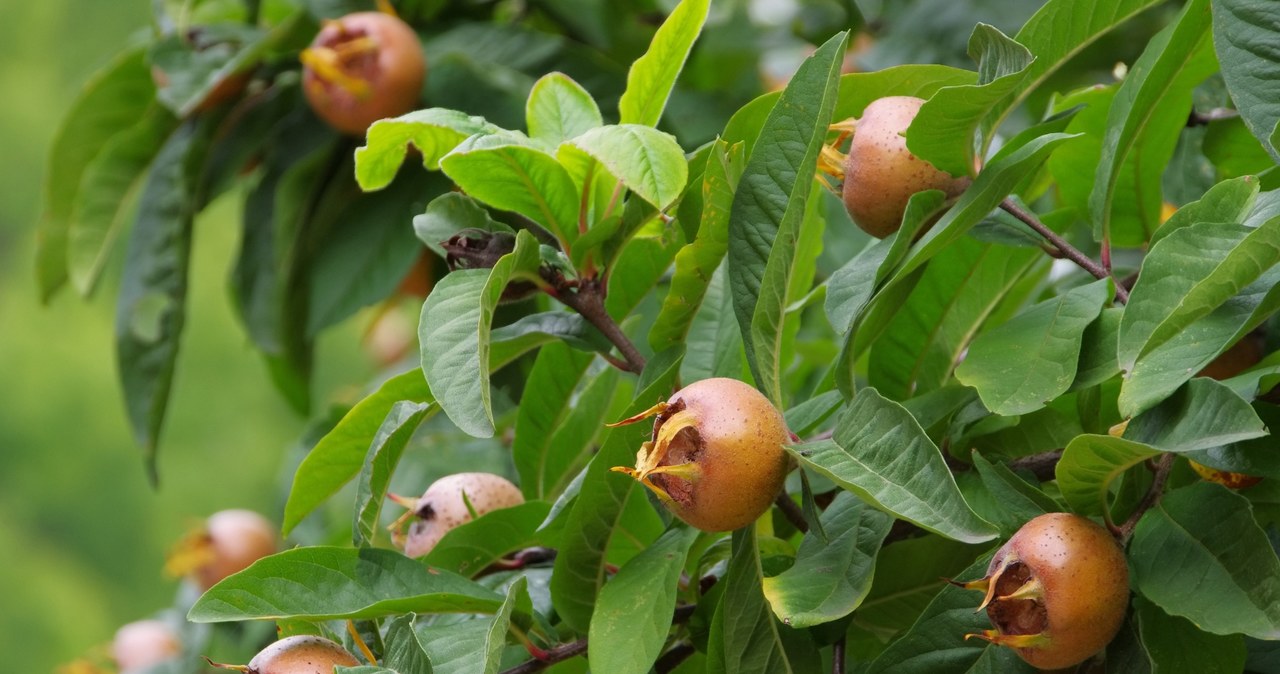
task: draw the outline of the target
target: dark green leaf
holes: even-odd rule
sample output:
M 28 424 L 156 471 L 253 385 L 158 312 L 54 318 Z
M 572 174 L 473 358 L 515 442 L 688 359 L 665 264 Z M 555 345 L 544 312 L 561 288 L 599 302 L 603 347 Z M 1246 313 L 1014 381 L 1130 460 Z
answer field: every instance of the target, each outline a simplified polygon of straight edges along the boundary
M 433 566 L 455 572 L 471 578 L 484 571 L 489 565 L 518 550 L 538 545 L 548 545 L 555 541 L 550 534 L 538 532 L 539 527 L 550 511 L 550 506 L 544 501 L 531 501 L 519 505 L 495 510 L 447 531 L 424 560 Z
M 814 671 L 803 666 L 802 657 L 814 654 L 812 645 L 788 645 L 792 639 L 799 637 L 776 620 L 763 594 L 763 572 L 755 524 L 734 533 L 734 551 L 724 578 L 725 589 L 721 605 L 715 616 L 712 631 L 714 636 L 718 631 L 721 638 L 710 645 L 709 658 L 722 662 L 724 672 L 771 674 Z
M 962 576 L 964 570 L 979 552 L 980 548 L 930 534 L 891 543 L 880 549 L 875 565 L 876 572 L 869 592 L 854 615 L 854 625 L 878 634 L 894 634 L 908 629 L 918 618 L 945 583 L 944 578 L 966 579 L 977 576 Z
M 1261 3 L 1248 0 L 1212 0 L 1213 41 L 1221 66 L 1222 74 L 1235 105 L 1249 129 L 1275 159 L 1280 162 L 1280 151 L 1274 135 L 1280 122 L 1280 105 L 1272 95 L 1272 84 L 1280 72 L 1280 56 L 1273 47 L 1280 19 L 1280 9 L 1269 3 Z
M 1160 453 L 1157 449 L 1135 441 L 1104 435 L 1079 435 L 1066 446 L 1055 470 L 1058 485 L 1064 499 L 1075 512 L 1085 515 L 1100 515 L 1106 512 L 1110 484 L 1126 470 Z
M 1267 429 L 1250 404 L 1224 385 L 1208 378 L 1196 378 L 1188 382 L 1169 398 L 1132 419 L 1124 431 L 1124 437 L 1168 452 L 1183 452 L 1206 449 L 1267 435 Z
M 732 294 L 727 285 L 727 266 L 723 264 L 713 273 L 702 302 L 693 318 L 684 341 L 686 353 L 681 370 L 681 376 L 684 381 L 694 381 L 714 377 L 729 377 L 746 381 L 750 376 L 746 361 L 740 329 L 733 313 Z
M 1244 637 L 1240 635 L 1221 636 L 1205 632 L 1187 619 L 1171 616 L 1140 596 L 1133 601 L 1142 644 L 1150 658 L 1154 671 L 1163 674 L 1196 674 L 1213 671 L 1232 672 L 1245 670 L 1245 648 Z
M 487 620 L 473 619 L 450 624 L 437 624 L 419 620 L 414 628 L 418 638 L 431 661 L 434 674 L 484 674 L 485 661 L 475 656 L 485 648 L 491 622 Z
M 422 421 L 426 419 L 433 406 L 429 403 L 420 403 L 405 400 L 395 403 L 373 438 L 366 454 L 357 485 L 353 531 L 353 546 L 365 547 L 375 544 L 382 503 L 392 476 L 407 444 Z
M 986 518 L 1000 526 L 1002 535 L 1008 536 L 1013 534 L 1027 521 L 1046 512 L 1056 512 L 1061 509 L 1055 501 L 1037 487 L 1027 483 L 1003 463 L 993 464 L 977 452 L 973 452 L 972 458 L 983 484 L 1000 507 L 1002 517 L 998 519 Z
M 676 81 L 701 30 L 709 12 L 710 0 L 682 0 L 658 29 L 647 51 L 632 64 L 627 76 L 627 87 L 619 102 L 620 122 L 639 124 L 652 127 L 657 125 Z
M 411 614 L 400 616 L 392 620 L 387 626 L 384 640 L 385 648 L 382 657 L 382 664 L 402 674 L 433 674 L 431 662 L 413 627 L 415 616 Z
M 513 614 L 519 612 L 527 614 L 531 611 L 531 603 L 527 591 L 527 578 L 522 576 L 508 587 L 503 603 L 490 622 L 484 645 L 482 650 L 484 666 L 482 670 L 484 674 L 497 674 L 501 668 L 502 653 L 507 641 L 507 634 L 511 625 Z
M 1253 410 L 1270 431 L 1269 435 L 1220 447 L 1188 452 L 1188 458 L 1216 469 L 1256 476 L 1280 479 L 1280 447 L 1277 443 L 1277 435 L 1280 431 L 1280 407 L 1256 402 Z

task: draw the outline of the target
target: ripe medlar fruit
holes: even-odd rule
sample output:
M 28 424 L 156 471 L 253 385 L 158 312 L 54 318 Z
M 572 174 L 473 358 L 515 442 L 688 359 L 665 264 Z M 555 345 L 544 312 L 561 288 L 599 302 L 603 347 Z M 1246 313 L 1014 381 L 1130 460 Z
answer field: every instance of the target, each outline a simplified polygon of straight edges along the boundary
M 181 655 L 182 647 L 174 630 L 166 623 L 160 620 L 148 619 L 125 624 L 116 631 L 111 646 L 111 656 L 122 674 L 146 669 L 163 662 L 177 658 Z
M 492 511 L 521 504 L 525 501 L 519 488 L 501 476 L 489 473 L 470 472 L 454 474 L 438 479 L 417 500 L 395 496 L 391 497 L 409 509 L 404 516 L 391 525 L 398 544 L 403 539 L 404 553 L 410 557 L 420 557 L 430 552 L 447 532 L 472 520 L 472 509 L 477 517 Z M 413 518 L 406 538 L 399 531 L 408 518 Z
M 208 518 L 203 526 L 191 532 L 178 543 L 170 554 L 166 567 L 171 574 L 177 576 L 189 576 L 203 592 L 225 578 L 246 568 L 258 559 L 276 553 L 276 534 L 272 524 L 256 512 L 239 509 L 230 509 L 215 513 Z
M 790 463 L 783 447 L 791 437 L 780 412 L 754 387 L 730 378 L 713 378 L 695 382 L 675 393 L 669 400 L 618 424 L 632 423 L 656 415 L 652 439 L 644 443 L 637 454 L 635 468 L 614 466 L 613 471 L 626 473 L 650 488 L 673 513 L 689 524 L 704 531 L 730 531 L 750 524 L 767 511 L 781 488 Z
M 1121 547 L 1105 528 L 1081 516 L 1064 513 L 1049 513 L 1030 520 L 994 555 L 985 578 L 963 584 L 965 588 L 984 591 L 987 595 L 979 608 L 985 608 L 995 629 L 965 636 L 976 637 L 1013 648 L 1023 660 L 1040 669 L 1058 669 L 1076 665 L 1104 648 L 1120 629 L 1129 601 L 1128 567 Z
M 323 637 L 307 635 L 298 635 L 281 639 L 266 647 L 253 657 L 243 671 L 247 674 L 333 674 L 335 666 L 357 667 L 361 664 L 353 655 L 337 643 Z M 237 667 L 223 667 L 233 669 L 240 669 Z
M 861 118 L 838 124 L 836 128 L 853 128 L 853 135 L 848 154 L 844 157 L 842 167 L 830 167 L 834 171 L 843 175 L 842 197 L 846 208 L 856 225 L 874 237 L 885 238 L 898 230 L 909 199 L 915 193 L 930 189 L 942 190 L 949 198 L 958 196 L 970 183 L 968 177 L 955 177 L 914 156 L 907 148 L 904 135 L 925 100 L 908 96 L 893 96 L 877 99 L 866 107 Z
M 327 23 L 302 54 L 304 94 L 315 113 L 334 128 L 346 134 L 362 135 L 374 121 L 401 115 L 413 110 L 417 105 L 426 71 L 425 57 L 417 34 L 399 18 L 379 12 L 357 12 Z

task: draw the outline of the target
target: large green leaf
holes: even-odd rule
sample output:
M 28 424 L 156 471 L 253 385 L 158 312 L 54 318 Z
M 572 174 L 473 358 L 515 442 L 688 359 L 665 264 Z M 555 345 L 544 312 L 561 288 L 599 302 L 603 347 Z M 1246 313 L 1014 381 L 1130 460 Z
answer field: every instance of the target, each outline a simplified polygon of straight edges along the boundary
M 682 0 L 658 29 L 647 51 L 632 64 L 627 76 L 627 87 L 618 104 L 621 122 L 657 126 L 675 83 L 706 20 L 711 0 Z
M 476 135 L 463 141 L 440 159 L 440 167 L 462 190 L 475 199 L 495 208 L 516 212 L 549 229 L 563 242 L 572 243 L 578 233 L 578 190 L 570 174 L 556 158 L 524 136 L 515 132 L 504 132 L 486 135 Z
M 832 439 L 786 448 L 806 467 L 817 471 L 877 507 L 943 536 L 966 542 L 982 542 L 996 537 L 996 530 L 972 511 L 961 495 L 941 453 L 910 413 L 900 405 L 881 396 L 875 389 L 865 388 L 860 390 L 839 418 Z
M 1213 671 L 1232 672 L 1245 670 L 1246 651 L 1244 637 L 1237 634 L 1225 636 L 1208 633 L 1187 619 L 1171 616 L 1140 596 L 1133 603 L 1143 646 L 1156 672 L 1175 674 L 1196 674 Z
M 507 642 L 507 636 L 515 613 L 520 612 L 528 614 L 531 609 L 531 601 L 527 592 L 528 579 L 522 575 L 508 587 L 502 605 L 496 612 L 489 624 L 484 646 L 480 651 L 483 656 L 483 674 L 498 674 L 501 668 L 502 654 Z
M 826 43 L 799 67 L 765 124 L 761 142 L 751 154 L 735 194 L 729 220 L 728 269 L 734 304 L 751 368 L 760 389 L 776 404 L 782 404 L 782 360 L 783 314 L 796 292 L 794 284 L 810 285 L 811 279 L 792 279 L 804 217 L 812 192 L 817 161 L 835 105 L 839 68 L 847 35 L 839 34 Z
M 545 498 L 557 496 L 560 489 L 577 472 L 572 459 L 586 448 L 603 426 L 603 406 L 608 404 L 608 395 L 576 400 L 574 394 L 595 357 L 590 354 L 575 351 L 563 344 L 550 344 L 541 349 L 527 378 L 526 388 L 537 393 L 522 400 L 519 408 L 512 447 L 512 457 L 519 475 L 522 490 L 527 498 Z
M 44 179 L 42 214 L 37 232 L 36 271 L 41 297 L 47 302 L 67 278 L 68 236 L 71 216 L 84 173 L 91 162 L 116 135 L 136 125 L 153 101 L 155 88 L 146 61 L 146 48 L 132 45 L 91 78 L 64 118 L 52 143 Z
M 489 134 L 498 132 L 499 128 L 478 117 L 469 116 L 459 111 L 435 108 L 411 112 L 396 118 L 377 121 L 368 129 L 366 145 L 356 150 L 356 178 L 361 188 L 367 191 L 380 189 L 391 183 L 404 161 L 410 143 L 421 153 L 424 167 L 431 170 L 439 169 L 442 158 L 473 134 Z
M 854 625 L 877 634 L 894 634 L 910 627 L 945 584 L 945 578 L 968 578 L 961 575 L 981 549 L 931 534 L 890 543 L 880 549 L 875 564 L 875 574 L 868 594 L 854 614 Z
M 424 304 L 419 325 L 422 370 L 430 387 L 446 414 L 461 430 L 477 437 L 490 437 L 494 433 L 489 378 L 490 322 L 507 283 L 516 278 L 535 279 L 540 262 L 537 243 L 526 230 L 517 234 L 515 250 L 499 259 L 492 269 L 468 269 L 452 272 L 435 285 Z
M 893 519 L 846 492 L 838 495 L 821 515 L 822 530 L 831 532 L 828 541 L 812 530 L 805 535 L 797 552 L 795 564 L 784 573 L 763 579 L 763 592 L 775 615 L 786 625 L 798 628 L 814 626 L 844 617 L 856 609 L 869 592 L 875 567 L 876 554 L 889 530 Z
M 1034 249 L 987 244 L 966 236 L 944 251 L 929 264 L 904 305 L 900 305 L 881 335 L 872 346 L 867 375 L 869 383 L 888 397 L 901 400 L 934 390 L 946 383 L 967 349 L 966 364 L 975 355 L 969 344 L 996 308 L 1010 297 L 1022 278 L 1041 258 L 1041 253 Z M 990 338 L 987 333 L 979 337 L 973 347 Z
M 307 455 L 298 467 L 284 512 L 282 529 L 286 535 L 308 514 L 360 473 L 375 437 L 398 402 L 403 401 L 426 403 L 434 401 L 420 369 L 415 369 L 388 379 L 379 389 L 356 404 L 329 433 L 325 435 Z
M 551 582 L 551 591 L 556 609 L 567 624 L 579 632 L 587 633 L 598 594 L 606 579 L 605 553 L 612 537 L 619 533 L 624 504 L 637 485 L 629 477 L 609 470 L 616 465 L 633 465 L 636 452 L 650 433 L 643 423 L 611 429 L 605 437 L 600 449 L 588 466 L 579 492 L 568 515 Z M 636 397 L 623 418 L 642 411 L 670 395 L 680 362 L 679 351 L 667 351 L 656 355 L 647 365 Z
M 1145 241 L 1158 223 L 1160 204 L 1160 175 L 1172 154 L 1191 107 L 1192 89 L 1217 69 L 1209 36 L 1209 0 L 1190 0 L 1176 21 L 1152 38 L 1142 56 L 1133 64 L 1118 90 L 1112 103 L 1090 201 L 1095 237 L 1113 239 L 1117 245 L 1137 245 Z M 1137 176 L 1135 197 L 1145 218 L 1139 232 L 1111 231 L 1111 205 L 1119 185 L 1120 170 L 1131 152 L 1136 152 L 1144 139 L 1155 141 L 1158 145 L 1144 144 L 1142 162 L 1146 168 Z
M 598 127 L 569 140 L 557 153 L 563 155 L 567 147 L 574 147 L 599 162 L 628 189 L 658 209 L 666 209 L 681 195 L 688 179 L 688 168 L 683 151 L 674 137 L 646 126 L 635 124 L 622 124 Z
M 419 620 L 415 626 L 415 631 L 421 644 L 431 661 L 434 674 L 484 674 L 486 664 L 484 659 L 475 657 L 486 648 L 491 625 L 491 620 L 473 619 L 454 623 L 439 624 L 429 621 Z
M 708 655 L 726 673 L 790 674 L 794 672 L 816 671 L 816 663 L 806 666 L 806 655 L 810 660 L 817 653 L 811 644 L 795 644 L 805 638 L 779 623 L 771 611 L 763 593 L 763 572 L 756 525 L 751 525 L 733 534 L 733 553 L 721 583 L 725 584 L 724 594 L 713 621 L 712 634 L 722 637 L 710 644 Z
M 1126 470 L 1158 454 L 1157 449 L 1135 441 L 1104 435 L 1080 435 L 1071 441 L 1065 448 L 1055 470 L 1058 485 L 1063 497 L 1075 512 L 1085 515 L 1100 515 L 1106 512 L 1110 484 Z
M 566 141 L 603 124 L 601 114 L 593 98 L 582 86 L 566 75 L 557 72 L 545 75 L 536 82 L 530 92 L 526 107 L 526 122 L 529 136 L 535 140 L 546 143 L 548 148 L 553 148 Z
M 992 463 L 975 451 L 972 455 L 973 464 L 981 478 L 982 483 L 998 506 L 998 513 L 993 517 L 985 517 L 1000 528 L 1002 535 L 1011 536 L 1027 521 L 1045 513 L 1059 511 L 1060 507 L 1051 497 L 1016 474 L 1004 463 Z
M 112 137 L 84 168 L 79 189 L 75 194 L 67 235 L 67 261 L 71 280 L 77 291 L 86 296 L 92 292 L 124 228 L 153 161 L 177 123 L 170 113 L 157 106 L 151 106 L 133 127 Z
M 382 657 L 381 664 L 401 674 L 433 674 L 431 662 L 413 626 L 415 618 L 411 613 L 394 618 L 387 626 L 384 641 L 385 647 Z
M 303 618 L 311 621 L 372 618 L 411 612 L 424 613 L 490 613 L 502 605 L 501 597 L 488 589 L 450 572 L 430 568 L 395 551 L 373 548 L 355 549 L 319 546 L 297 548 L 260 559 L 248 568 L 223 580 L 204 594 L 189 611 L 188 619 L 197 622 L 224 622 L 241 620 Z
M 1207 449 L 1268 435 L 1267 429 L 1250 404 L 1224 384 L 1204 377 L 1191 380 L 1165 401 L 1131 419 L 1124 433 L 1124 437 L 1168 452 L 1183 452 Z
M 1223 181 L 1210 188 L 1201 198 L 1178 209 L 1162 224 L 1150 241 L 1151 247 L 1170 234 L 1183 228 L 1200 223 L 1243 223 L 1254 210 L 1258 200 L 1260 182 L 1257 177 L 1250 175 Z
M 550 511 L 550 505 L 543 501 L 530 501 L 525 503 L 492 511 L 447 531 L 424 559 L 428 564 L 469 577 L 480 575 L 489 565 L 518 550 L 529 547 L 554 544 L 554 536 L 538 529 Z
M 1274 159 L 1280 162 L 1280 147 L 1277 148 L 1275 135 L 1280 121 L 1280 104 L 1273 95 L 1273 82 L 1280 73 L 1280 55 L 1273 49 L 1280 24 L 1280 9 L 1270 3 L 1245 0 L 1212 0 L 1212 15 L 1214 46 L 1221 64 L 1222 74 L 1232 98 L 1245 123 Z
M 1277 438 L 1280 433 L 1280 407 L 1263 403 L 1255 403 L 1254 410 L 1258 417 L 1272 432 L 1268 435 L 1249 440 L 1203 450 L 1192 451 L 1187 453 L 1188 458 L 1216 469 L 1269 478 L 1280 478 L 1280 446 L 1277 442 Z
M 395 403 L 370 443 L 357 484 L 353 530 L 353 545 L 360 547 L 374 545 L 379 524 L 382 505 L 388 486 L 406 446 L 419 426 L 429 415 L 434 405 L 404 400 Z
M 727 286 L 727 267 L 722 264 L 712 275 L 702 302 L 693 318 L 684 341 L 686 353 L 681 369 L 681 376 L 684 381 L 694 381 L 714 377 L 730 377 L 746 381 L 750 376 L 743 346 L 741 333 L 733 312 L 731 291 Z
M 623 674 L 644 674 L 649 672 L 661 652 L 671 627 L 672 613 L 675 607 L 677 587 L 689 549 L 699 533 L 696 529 L 680 526 L 670 530 L 638 555 L 627 562 L 601 590 L 591 621 L 588 638 L 591 648 L 588 653 L 591 668 L 595 671 Z
M 956 376 L 963 384 L 975 387 L 989 411 L 1004 416 L 1018 416 L 1040 409 L 1066 391 L 1074 380 L 1084 331 L 1098 317 L 1104 303 L 1109 300 L 1113 292 L 1109 280 L 1099 280 L 1033 306 L 1005 323 L 979 336 L 970 346 L 966 359 L 956 370 Z
M 1170 492 L 1139 521 L 1130 545 L 1130 557 L 1136 590 L 1169 614 L 1188 618 L 1203 631 L 1222 635 L 1239 633 L 1265 640 L 1280 640 L 1280 562 L 1266 536 L 1253 519 L 1248 500 L 1219 485 L 1202 481 Z

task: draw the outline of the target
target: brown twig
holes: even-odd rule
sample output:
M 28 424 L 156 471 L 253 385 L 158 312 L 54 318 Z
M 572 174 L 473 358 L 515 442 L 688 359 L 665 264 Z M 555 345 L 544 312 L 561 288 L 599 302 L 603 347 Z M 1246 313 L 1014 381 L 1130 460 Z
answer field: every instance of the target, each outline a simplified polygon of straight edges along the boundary
M 1063 257 L 1072 261 L 1098 279 L 1106 279 L 1111 277 L 1109 270 L 1093 260 L 1074 247 L 1068 242 L 1041 222 L 1034 214 L 1020 207 L 1010 199 L 1006 199 L 1000 203 L 1000 208 L 1030 227 L 1043 237 L 1061 253 Z M 1116 300 L 1120 303 L 1126 303 L 1128 299 L 1128 291 L 1117 281 L 1116 286 Z
M 1056 467 L 1063 453 L 1062 448 L 1025 456 L 1011 461 L 1006 465 L 1013 470 L 1026 470 L 1032 473 L 1038 480 L 1042 482 L 1054 479 Z
M 802 533 L 808 532 L 809 527 L 802 510 L 790 497 L 785 490 L 779 492 L 777 497 L 775 503 L 789 523 Z
M 555 290 L 555 295 L 561 302 L 581 315 L 617 347 L 625 360 L 626 370 L 638 374 L 644 369 L 646 361 L 637 348 L 608 313 L 604 303 L 604 288 L 602 280 L 597 278 L 583 279 L 576 284 L 576 291 L 569 288 L 564 279 L 556 274 L 543 273 L 544 279 L 551 283 Z M 616 366 L 620 364 L 612 361 Z
M 845 654 L 846 638 L 843 636 L 832 644 L 832 674 L 844 674 L 846 670 L 845 667 Z
M 654 671 L 658 674 L 666 674 L 673 671 L 690 656 L 697 650 L 692 645 L 686 642 L 681 642 L 669 650 L 660 657 L 654 665 Z
M 1113 531 L 1122 546 L 1126 545 L 1133 534 L 1139 521 L 1146 512 L 1158 504 L 1162 496 L 1174 462 L 1174 453 L 1165 453 L 1156 461 L 1151 485 L 1135 509 L 1126 520 Z
M 588 648 L 588 639 L 584 637 L 574 641 L 559 645 L 544 652 L 541 658 L 527 661 L 502 672 L 502 674 L 534 674 L 552 665 L 587 652 Z M 685 623 L 691 618 L 697 607 L 692 604 L 678 605 L 673 612 L 672 625 Z

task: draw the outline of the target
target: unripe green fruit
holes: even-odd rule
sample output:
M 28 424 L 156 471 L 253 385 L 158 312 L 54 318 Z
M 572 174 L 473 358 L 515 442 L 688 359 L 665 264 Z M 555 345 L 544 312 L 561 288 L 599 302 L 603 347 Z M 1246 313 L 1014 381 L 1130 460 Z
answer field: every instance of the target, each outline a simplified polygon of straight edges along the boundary
M 355 667 L 360 665 L 359 661 L 339 644 L 319 636 L 299 635 L 284 638 L 268 646 L 258 653 L 247 665 L 247 674 L 333 674 L 335 666 Z
M 843 201 L 855 224 L 876 238 L 885 238 L 898 230 L 909 199 L 917 192 L 932 189 L 942 190 L 949 197 L 957 196 L 969 183 L 968 178 L 953 176 L 914 156 L 907 148 L 904 135 L 925 100 L 907 95 L 880 98 L 868 105 L 858 120 L 844 166 Z
M 404 549 L 406 556 L 418 557 L 429 553 L 444 535 L 454 528 L 472 520 L 471 512 L 467 508 L 468 501 L 478 517 L 494 510 L 520 505 L 524 500 L 519 488 L 504 478 L 494 474 L 473 472 L 453 474 L 436 480 L 417 501 L 413 511 L 416 517 L 410 526 Z
M 167 623 L 157 620 L 140 620 L 123 625 L 115 633 L 111 647 L 112 657 L 122 674 L 145 669 L 180 656 L 182 649 L 176 633 Z
M 1040 669 L 1056 669 L 1074 666 L 1100 651 L 1112 640 L 1122 624 L 1129 601 L 1128 569 L 1123 551 L 1109 531 L 1084 517 L 1063 513 L 1049 513 L 1030 520 L 996 553 L 988 568 L 988 577 L 964 585 L 988 593 L 983 605 L 995 629 L 974 636 L 1013 648 L 1023 660 Z
M 638 451 L 636 468 L 616 467 L 614 471 L 625 472 L 649 487 L 674 514 L 694 527 L 706 531 L 729 531 L 749 525 L 767 511 L 781 488 L 790 464 L 783 447 L 791 438 L 782 415 L 758 390 L 740 381 L 726 378 L 713 378 L 692 383 L 649 412 L 622 423 L 628 423 L 656 414 L 653 438 Z

